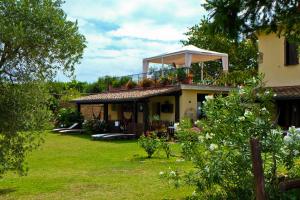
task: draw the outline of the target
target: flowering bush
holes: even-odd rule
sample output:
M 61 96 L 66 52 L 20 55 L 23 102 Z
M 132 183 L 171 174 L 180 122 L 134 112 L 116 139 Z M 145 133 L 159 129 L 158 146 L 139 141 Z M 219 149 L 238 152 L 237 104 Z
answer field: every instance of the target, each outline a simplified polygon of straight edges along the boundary
M 160 145 L 160 141 L 157 136 L 154 132 L 149 132 L 146 136 L 144 135 L 141 136 L 138 140 L 139 145 L 145 150 L 148 155 L 148 158 L 151 158 L 153 154 L 157 151 Z
M 185 175 L 183 180 L 187 183 L 197 187 L 191 199 L 254 199 L 254 178 L 252 172 L 251 156 L 249 140 L 252 138 L 257 138 L 261 141 L 262 155 L 264 165 L 265 189 L 269 199 L 279 199 L 281 196 L 278 186 L 279 182 L 285 179 L 289 179 L 299 177 L 300 166 L 295 164 L 295 160 L 299 159 L 300 139 L 300 133 L 293 128 L 288 131 L 287 135 L 283 137 L 281 129 L 274 124 L 272 112 L 274 108 L 272 101 L 273 96 L 272 92 L 262 87 L 261 78 L 249 80 L 244 86 L 236 90 L 232 90 L 227 97 L 220 96 L 206 101 L 204 110 L 207 117 L 196 124 L 201 124 L 201 131 L 193 130 L 192 124 L 185 121 L 181 123 L 177 134 L 182 146 L 182 152 L 185 157 L 191 159 L 195 166 L 195 170 Z

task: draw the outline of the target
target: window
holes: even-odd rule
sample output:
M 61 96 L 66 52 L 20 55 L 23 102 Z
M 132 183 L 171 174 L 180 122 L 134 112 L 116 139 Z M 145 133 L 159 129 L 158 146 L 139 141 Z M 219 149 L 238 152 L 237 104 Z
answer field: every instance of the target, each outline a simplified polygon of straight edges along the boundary
M 298 46 L 287 41 L 285 41 L 285 63 L 286 67 L 288 65 L 295 65 L 299 64 L 298 50 Z

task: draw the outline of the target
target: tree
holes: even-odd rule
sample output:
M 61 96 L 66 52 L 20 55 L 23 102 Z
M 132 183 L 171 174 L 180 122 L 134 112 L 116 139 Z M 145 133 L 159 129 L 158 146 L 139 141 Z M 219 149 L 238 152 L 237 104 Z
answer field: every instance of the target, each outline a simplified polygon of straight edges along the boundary
M 74 71 L 74 66 L 81 59 L 85 45 L 85 37 L 79 33 L 77 23 L 66 20 L 66 15 L 61 8 L 62 0 L 2 0 L 0 3 L 0 109 L 0 176 L 9 170 L 16 170 L 22 174 L 26 171 L 24 167 L 25 156 L 41 143 L 41 133 L 49 121 L 50 115 L 48 101 L 49 97 L 43 81 L 52 79 L 58 70 L 63 70 L 65 74 L 71 76 Z
M 241 34 L 251 34 L 260 29 L 286 36 L 289 39 L 299 43 L 300 41 L 300 0 L 282 0 L 262 1 L 240 0 L 208 0 L 204 5 L 205 8 L 209 13 L 212 19 L 211 30 L 215 33 L 222 32 L 237 40 L 240 38 Z
M 72 75 L 74 68 L 74 64 L 78 63 L 82 56 L 85 45 L 85 37 L 79 33 L 77 23 L 66 20 L 66 15 L 61 8 L 62 0 L 1 0 L 0 5 L 0 80 L 23 81 L 27 79 L 52 78 L 57 70 L 61 69 L 69 75 Z
M 248 69 L 249 70 L 253 70 L 257 69 L 258 65 L 257 60 L 257 56 L 258 50 L 256 42 L 250 39 L 245 39 L 238 41 L 236 41 L 221 33 L 212 34 L 209 29 L 210 23 L 207 19 L 203 19 L 198 26 L 198 24 L 190 28 L 186 34 L 188 38 L 186 41 L 183 41 L 184 46 L 185 45 L 191 44 L 202 48 L 225 53 L 228 53 L 230 62 L 229 63 L 229 70 L 231 71 Z M 205 69 L 208 70 L 209 74 L 212 75 L 222 69 L 221 63 L 213 62 L 205 62 Z M 197 70 L 196 66 L 194 70 Z

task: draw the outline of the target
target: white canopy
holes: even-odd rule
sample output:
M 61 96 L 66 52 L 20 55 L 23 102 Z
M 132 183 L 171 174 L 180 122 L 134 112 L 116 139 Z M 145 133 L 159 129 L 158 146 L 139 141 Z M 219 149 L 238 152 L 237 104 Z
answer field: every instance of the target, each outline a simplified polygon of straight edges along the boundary
M 192 63 L 198 63 L 208 61 L 218 60 L 222 60 L 222 64 L 223 68 L 224 71 L 228 71 L 228 54 L 216 52 L 198 48 L 198 47 L 191 45 L 187 45 L 189 46 L 185 46 L 178 50 L 171 52 L 152 57 L 143 59 L 143 73 L 147 72 L 149 67 L 149 63 L 174 64 L 173 63 L 177 65 L 181 65 L 186 67 L 190 67 Z

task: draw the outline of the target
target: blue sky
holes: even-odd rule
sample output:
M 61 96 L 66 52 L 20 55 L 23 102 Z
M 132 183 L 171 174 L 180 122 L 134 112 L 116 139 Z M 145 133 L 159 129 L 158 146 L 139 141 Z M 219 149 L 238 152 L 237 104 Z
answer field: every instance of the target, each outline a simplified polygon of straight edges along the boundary
M 142 71 L 142 58 L 156 55 L 181 47 L 180 40 L 186 39 L 184 33 L 192 26 L 200 21 L 205 12 L 201 5 L 205 0 L 67 0 L 63 7 L 68 16 L 68 19 L 73 21 L 78 20 L 79 30 L 87 38 L 87 44 L 81 64 L 77 65 L 75 73 L 77 80 L 91 82 L 97 80 L 98 77 L 108 75 L 118 76 L 139 73 Z M 68 80 L 60 74 L 57 79 L 63 81 Z

